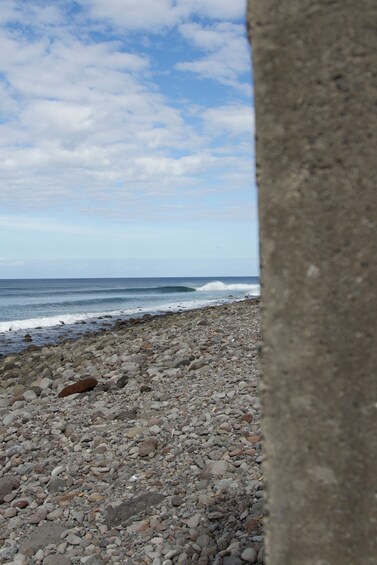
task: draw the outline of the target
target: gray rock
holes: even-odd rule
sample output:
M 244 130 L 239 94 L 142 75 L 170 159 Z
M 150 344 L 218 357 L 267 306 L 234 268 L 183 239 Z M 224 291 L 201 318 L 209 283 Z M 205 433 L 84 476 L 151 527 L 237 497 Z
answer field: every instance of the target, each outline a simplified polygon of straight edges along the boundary
M 84 565 L 103 565 L 104 562 L 100 559 L 97 557 L 93 556 L 89 556 L 87 557 L 81 559 L 81 560 Z M 128 564 L 128 561 L 127 562 Z
M 262 547 L 259 552 L 258 555 L 257 559 L 257 563 L 264 563 L 264 547 Z
M 231 555 L 232 556 L 227 556 L 223 558 L 223 565 L 243 565 L 243 562 L 239 557 Z
M 1 549 L 0 550 L 0 561 L 3 560 L 11 560 L 16 555 L 17 551 L 17 550 L 16 546 L 8 546 Z
M 48 555 L 43 561 L 43 565 L 71 565 L 71 559 L 63 555 Z
M 40 549 L 44 549 L 48 544 L 57 544 L 60 540 L 61 534 L 67 529 L 59 524 L 49 523 L 45 523 L 39 527 L 28 536 L 26 538 L 22 544 L 19 551 L 26 555 L 34 555 L 34 553 Z
M 169 367 L 174 369 L 189 365 L 193 359 L 193 358 L 192 354 L 191 356 L 180 356 L 175 358 L 169 365 Z
M 127 383 L 128 383 L 129 377 L 127 374 L 125 374 L 116 381 L 116 386 L 121 389 L 124 388 Z
M 55 493 L 64 491 L 67 487 L 67 481 L 63 479 L 59 478 L 55 478 L 51 480 L 49 486 L 48 484 L 48 489 L 50 493 Z
M 107 516 L 105 522 L 110 528 L 121 524 L 127 521 L 131 517 L 136 515 L 160 504 L 165 497 L 164 495 L 156 492 L 148 492 L 132 499 L 122 502 L 118 505 L 108 507 L 107 512 Z
M 255 563 L 257 559 L 257 554 L 255 550 L 256 549 L 249 547 L 251 548 L 247 548 L 242 552 L 241 557 L 243 560 L 249 563 Z
M 218 460 L 220 461 L 212 461 L 206 465 L 201 474 L 202 478 L 206 478 L 211 476 L 215 476 L 216 477 L 225 475 L 228 469 L 229 465 L 227 461 L 223 460 Z
M 1 504 L 4 500 L 4 496 L 8 495 L 9 494 L 20 486 L 20 482 L 17 478 L 8 475 L 0 479 L 0 502 Z
M 65 538 L 67 542 L 68 543 L 72 545 L 80 545 L 81 541 L 81 538 L 78 536 L 72 533 L 71 533 Z

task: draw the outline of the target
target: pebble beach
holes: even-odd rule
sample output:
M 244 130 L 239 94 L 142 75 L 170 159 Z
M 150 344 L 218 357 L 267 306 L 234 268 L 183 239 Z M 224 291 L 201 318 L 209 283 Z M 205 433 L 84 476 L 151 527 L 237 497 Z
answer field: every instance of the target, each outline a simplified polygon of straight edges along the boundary
M 0 463 L 0 563 L 55 565 L 85 564 L 144 565 L 200 564 L 233 565 L 264 563 L 262 445 L 258 388 L 261 342 L 258 298 L 223 305 L 118 323 L 104 331 L 41 348 L 33 346 L 26 351 L 0 359 Z

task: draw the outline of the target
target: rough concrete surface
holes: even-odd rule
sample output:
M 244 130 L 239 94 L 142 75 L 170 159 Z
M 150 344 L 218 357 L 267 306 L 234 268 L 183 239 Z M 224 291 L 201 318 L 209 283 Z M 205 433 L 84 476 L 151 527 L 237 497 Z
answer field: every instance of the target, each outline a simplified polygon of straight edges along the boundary
M 377 196 L 377 76 L 375 58 L 377 47 L 377 5 L 375 0 L 352 1 L 348 0 L 250 0 L 248 22 L 253 55 L 255 84 L 258 182 L 259 187 L 264 341 L 264 375 L 263 394 L 266 461 L 264 467 L 268 488 L 267 565 L 375 565 L 377 557 L 377 498 L 376 494 L 377 386 L 376 376 L 377 242 L 376 224 Z

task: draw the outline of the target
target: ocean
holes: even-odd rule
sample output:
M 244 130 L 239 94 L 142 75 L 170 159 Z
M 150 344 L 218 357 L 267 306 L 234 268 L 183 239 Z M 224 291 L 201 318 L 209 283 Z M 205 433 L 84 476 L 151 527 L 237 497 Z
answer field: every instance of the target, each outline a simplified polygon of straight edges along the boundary
M 113 325 L 116 320 L 123 320 L 140 317 L 146 314 L 157 314 L 199 308 L 243 299 L 247 297 L 260 296 L 259 277 L 196 277 L 192 278 L 134 278 L 54 279 L 0 280 L 0 356 L 24 350 L 32 344 L 39 346 L 55 343 L 61 340 L 97 331 Z

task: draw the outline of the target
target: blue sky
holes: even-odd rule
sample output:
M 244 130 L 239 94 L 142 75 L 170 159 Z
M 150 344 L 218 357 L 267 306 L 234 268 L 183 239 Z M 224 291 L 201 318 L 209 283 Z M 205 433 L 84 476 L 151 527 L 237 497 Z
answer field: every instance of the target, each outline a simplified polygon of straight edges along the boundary
M 0 172 L 1 178 L 0 239 L 0 278 L 114 276 L 205 276 L 258 274 L 258 238 L 254 165 L 254 125 L 250 55 L 245 30 L 246 0 L 2 0 L 0 8 Z

